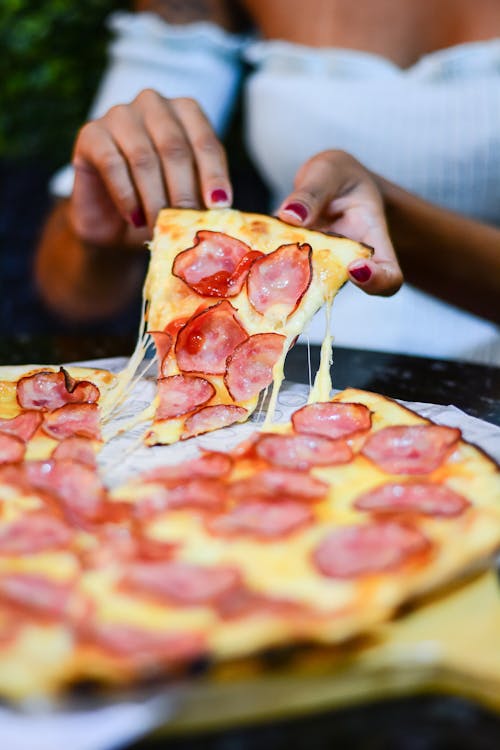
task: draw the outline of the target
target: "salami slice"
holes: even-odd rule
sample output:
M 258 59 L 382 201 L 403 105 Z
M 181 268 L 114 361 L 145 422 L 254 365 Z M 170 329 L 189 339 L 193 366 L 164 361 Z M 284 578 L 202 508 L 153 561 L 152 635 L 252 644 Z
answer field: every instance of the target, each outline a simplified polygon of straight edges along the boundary
M 0 600 L 26 609 L 38 614 L 58 618 L 63 617 L 69 614 L 72 595 L 72 584 L 52 581 L 42 575 L 22 572 L 18 573 L 0 573 Z
M 226 367 L 226 360 L 233 352 L 238 344 L 247 338 L 246 332 L 235 316 L 236 311 L 228 301 L 224 300 L 192 317 L 179 332 L 175 348 L 178 364 L 181 370 L 188 372 L 194 372 L 204 374 L 224 374 Z
M 206 451 L 196 458 L 185 461 L 180 464 L 174 465 L 160 466 L 142 474 L 140 478 L 141 482 L 160 482 L 172 486 L 187 479 L 196 477 L 217 478 L 222 478 L 227 476 L 231 470 L 233 465 L 233 460 L 231 456 L 220 452 L 212 451 Z
M 364 404 L 333 402 L 320 402 L 304 406 L 292 415 L 292 423 L 296 432 L 303 434 L 319 435 L 333 439 L 344 438 L 357 432 L 369 430 L 371 426 L 371 412 Z
M 26 443 L 32 438 L 36 431 L 43 421 L 43 417 L 38 411 L 31 410 L 25 411 L 10 419 L 0 419 L 0 432 L 10 434 L 16 436 Z
M 159 363 L 159 372 L 162 377 L 164 374 L 164 363 L 172 348 L 173 344 L 173 337 L 169 332 L 165 331 L 147 331 L 153 337 Z
M 328 491 L 328 484 L 303 472 L 284 469 L 272 468 L 260 471 L 248 477 L 232 482 L 229 486 L 230 495 L 238 500 L 261 499 L 280 501 L 295 499 L 306 501 L 315 501 L 323 499 Z
M 167 510 L 173 510 L 187 508 L 191 508 L 212 511 L 219 511 L 224 509 L 227 497 L 225 485 L 217 479 L 207 478 L 194 478 L 170 488 L 163 486 L 152 489 L 151 493 L 141 498 L 134 506 L 134 515 L 141 519 L 150 518 Z
M 263 254 L 256 251 L 252 251 L 250 247 L 241 241 L 223 233 L 203 230 L 196 233 L 194 246 L 178 254 L 173 264 L 172 273 L 183 280 L 191 289 L 202 296 L 219 297 L 234 297 L 240 292 L 252 262 Z
M 56 372 L 50 371 L 40 371 L 32 375 L 19 379 L 16 388 L 17 401 L 23 409 L 32 410 L 51 411 L 70 403 L 96 403 L 100 395 L 99 388 L 88 381 L 75 381 L 63 368 Z
M 106 496 L 105 490 L 97 474 L 91 469 L 83 464 L 67 460 L 52 460 L 46 461 L 31 461 L 25 463 L 25 475 L 33 488 L 52 494 L 61 501 L 69 520 L 79 525 L 83 522 L 96 521 L 100 520 L 104 511 Z
M 314 466 L 336 465 L 349 462 L 352 458 L 352 451 L 344 440 L 332 440 L 318 436 L 301 434 L 294 435 L 268 434 L 261 436 L 256 445 L 256 452 L 259 457 L 275 465 L 293 469 L 306 470 Z
M 57 459 L 75 461 L 86 465 L 95 469 L 97 465 L 93 443 L 90 439 L 77 436 L 66 438 L 59 443 L 52 452 L 52 458 Z
M 31 513 L 0 528 L 0 555 L 6 555 L 10 556 L 35 554 L 41 551 L 60 548 L 66 546 L 72 538 L 72 532 L 64 522 L 58 518 L 44 513 Z
M 313 521 L 314 517 L 309 507 L 303 503 L 291 500 L 278 503 L 258 501 L 245 502 L 234 507 L 229 513 L 217 516 L 206 523 L 212 533 L 223 535 L 248 535 L 255 536 L 261 539 L 282 539 Z
M 97 440 L 101 439 L 99 423 L 99 413 L 97 404 L 91 404 L 67 404 L 56 409 L 45 415 L 42 427 L 43 431 L 48 435 L 58 440 L 62 440 L 69 437 L 76 436 Z
M 271 383 L 273 378 L 273 368 L 282 353 L 285 336 L 273 333 L 265 333 L 252 335 L 236 347 L 233 353 L 227 359 L 226 369 L 224 380 L 230 394 L 235 401 L 245 401 L 258 395 L 260 391 Z
M 386 472 L 392 474 L 424 474 L 432 472 L 442 464 L 454 448 L 461 436 L 460 429 L 430 424 L 406 426 L 402 425 L 386 427 L 369 436 L 362 449 L 362 453 Z
M 418 529 L 392 520 L 344 527 L 331 532 L 322 540 L 313 553 L 313 559 L 317 568 L 323 575 L 334 578 L 345 579 L 397 570 L 413 559 L 430 550 L 430 542 Z
M 13 463 L 21 461 L 25 455 L 26 446 L 23 440 L 11 434 L 0 432 L 0 464 Z
M 87 628 L 87 638 L 110 654 L 129 660 L 133 663 L 142 666 L 148 665 L 155 666 L 160 662 L 164 664 L 177 664 L 191 661 L 203 655 L 206 650 L 206 644 L 203 635 L 193 632 L 181 631 L 147 630 L 122 623 L 98 622 Z
M 154 563 L 139 563 L 131 566 L 125 580 L 125 585 L 130 586 L 136 590 L 157 596 L 175 604 L 193 605 L 208 604 L 214 602 L 222 595 L 236 587 L 240 584 L 240 575 L 237 570 L 229 567 L 208 567 L 180 561 L 169 561 Z
M 275 307 L 279 308 L 281 317 L 289 316 L 296 308 L 310 284 L 312 276 L 312 268 L 311 261 L 312 249 L 309 244 L 284 244 L 271 253 L 255 261 L 251 268 L 247 278 L 247 289 L 250 302 L 256 311 L 265 315 L 269 310 Z
M 159 403 L 156 411 L 155 420 L 161 420 L 168 419 L 191 413 L 208 402 L 215 394 L 215 388 L 209 381 L 204 378 L 197 376 L 181 374 L 159 379 L 157 383 L 159 399 Z
M 353 504 L 356 509 L 378 513 L 416 513 L 433 517 L 455 517 L 461 514 L 470 506 L 470 502 L 446 485 L 429 482 L 391 483 L 380 485 L 358 497 Z
M 183 433 L 181 439 L 186 439 L 242 421 L 247 417 L 247 410 L 239 406 L 219 404 L 220 405 L 207 406 L 202 408 L 186 419 Z

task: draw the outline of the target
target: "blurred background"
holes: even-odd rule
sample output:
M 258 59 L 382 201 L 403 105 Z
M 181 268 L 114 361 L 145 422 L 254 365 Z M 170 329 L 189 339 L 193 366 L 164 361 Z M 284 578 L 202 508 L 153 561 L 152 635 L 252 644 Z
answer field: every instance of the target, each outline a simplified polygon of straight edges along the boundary
M 50 205 L 48 181 L 56 169 L 68 161 L 75 134 L 85 118 L 105 62 L 108 33 L 104 20 L 109 13 L 118 8 L 128 8 L 128 3 L 115 0 L 3 0 L 0 4 L 0 164 L 0 277 L 2 281 L 2 293 L 0 297 L 0 334 L 36 334 L 63 331 L 68 327 L 48 312 L 39 298 L 32 277 L 32 258 L 42 225 Z M 131 323 L 127 318 L 112 323 L 117 330 L 127 331 Z

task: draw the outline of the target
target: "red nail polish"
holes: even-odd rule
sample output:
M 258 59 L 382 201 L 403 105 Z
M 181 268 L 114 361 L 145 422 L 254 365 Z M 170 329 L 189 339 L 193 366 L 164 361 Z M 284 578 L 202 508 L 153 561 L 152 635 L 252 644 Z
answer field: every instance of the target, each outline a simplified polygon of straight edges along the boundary
M 229 199 L 228 195 L 224 189 L 219 189 L 212 190 L 210 197 L 212 203 L 228 203 Z
M 140 228 L 146 226 L 146 218 L 142 207 L 138 207 L 130 214 L 130 218 L 133 224 L 136 228 Z
M 305 221 L 306 217 L 307 219 L 308 211 L 304 205 L 297 202 L 293 202 L 286 205 L 282 210 L 293 214 L 301 221 Z
M 359 282 L 365 282 L 369 280 L 372 274 L 371 269 L 366 265 L 362 265 L 364 266 L 357 267 L 349 270 L 350 274 Z

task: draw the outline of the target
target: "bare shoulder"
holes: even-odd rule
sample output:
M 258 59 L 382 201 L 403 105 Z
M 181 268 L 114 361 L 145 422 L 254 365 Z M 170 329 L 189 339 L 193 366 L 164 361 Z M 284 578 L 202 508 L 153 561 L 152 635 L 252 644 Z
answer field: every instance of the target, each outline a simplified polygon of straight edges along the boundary
M 240 3 L 233 0 L 136 0 L 135 9 L 140 12 L 148 11 L 153 12 L 162 17 L 170 23 L 181 24 L 197 21 L 211 21 L 230 31 L 243 31 L 248 25 L 248 19 Z

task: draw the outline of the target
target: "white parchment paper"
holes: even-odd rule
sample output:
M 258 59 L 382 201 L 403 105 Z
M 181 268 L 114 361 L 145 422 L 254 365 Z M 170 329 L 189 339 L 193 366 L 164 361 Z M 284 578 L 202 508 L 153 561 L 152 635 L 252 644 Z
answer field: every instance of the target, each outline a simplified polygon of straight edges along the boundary
M 122 747 L 156 727 L 166 723 L 175 713 L 181 694 L 173 688 L 159 695 L 125 700 L 92 708 L 54 710 L 18 711 L 0 707 L 0 750 L 111 750 Z M 148 427 L 142 422 L 111 439 L 100 454 L 99 463 L 105 482 L 110 486 L 116 486 L 136 474 L 156 466 L 176 463 L 196 455 L 200 447 L 226 451 L 248 437 L 263 420 L 263 411 L 258 409 L 248 422 L 170 446 L 143 447 L 141 439 Z M 439 423 L 460 428 L 465 439 L 477 445 L 493 458 L 500 463 L 500 428 L 466 414 L 452 405 L 447 406 L 410 402 L 400 402 L 422 415 Z M 105 434 L 114 433 L 124 428 L 151 403 L 155 393 L 155 373 L 150 369 L 136 384 L 129 396 L 105 429 Z M 285 382 L 279 394 L 275 421 L 287 421 L 295 410 L 306 404 L 308 395 L 308 385 Z M 127 360 L 123 358 L 114 358 L 77 364 L 99 367 L 116 372 L 123 368 Z

